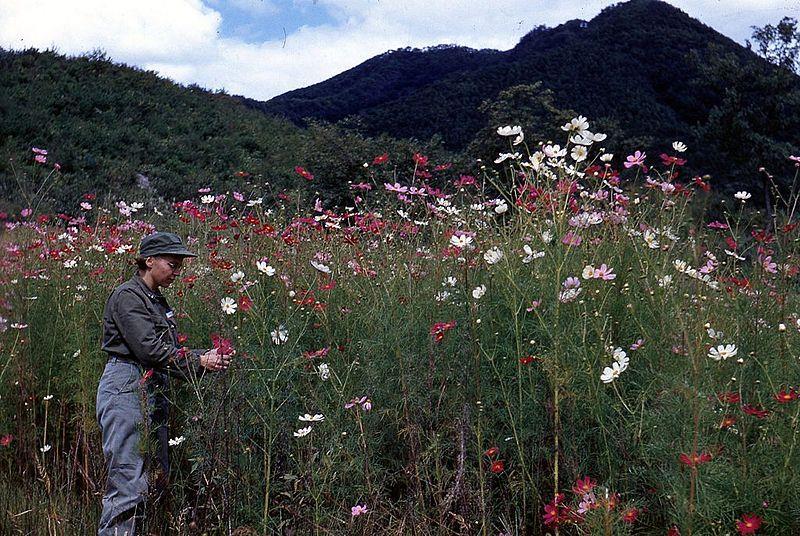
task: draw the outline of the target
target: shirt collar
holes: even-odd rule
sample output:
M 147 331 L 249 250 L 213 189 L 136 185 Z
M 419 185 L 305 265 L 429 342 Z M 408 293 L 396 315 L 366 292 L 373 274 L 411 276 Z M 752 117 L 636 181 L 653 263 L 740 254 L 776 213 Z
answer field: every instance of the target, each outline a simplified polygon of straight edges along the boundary
M 156 300 L 163 299 L 163 296 L 160 292 L 154 291 L 148 287 L 141 276 L 137 273 L 133 275 L 132 280 L 151 300 Z

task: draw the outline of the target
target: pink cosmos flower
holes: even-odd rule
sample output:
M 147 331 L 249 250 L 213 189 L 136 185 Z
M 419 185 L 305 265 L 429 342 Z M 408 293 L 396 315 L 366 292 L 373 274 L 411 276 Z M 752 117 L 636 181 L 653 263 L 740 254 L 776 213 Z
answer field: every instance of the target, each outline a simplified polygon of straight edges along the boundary
M 630 350 L 635 351 L 639 349 L 644 345 L 645 341 L 645 340 L 640 338 L 634 343 L 630 346 Z
M 233 194 L 233 196 L 237 201 L 242 202 L 244 201 L 244 195 L 239 192 L 234 191 Z
M 624 168 L 630 168 L 636 166 L 642 166 L 646 157 L 646 153 L 636 150 L 634 155 L 630 155 L 626 157 L 626 162 L 624 162 Z
M 352 507 L 351 508 L 351 513 L 352 517 L 356 517 L 361 515 L 367 513 L 368 509 L 366 505 L 358 504 Z
M 44 164 L 47 162 L 47 158 L 45 155 L 37 154 L 34 159 L 37 163 Z
M 403 194 L 408 193 L 408 187 L 402 186 L 400 183 L 396 182 L 394 184 L 384 183 L 384 186 L 387 191 L 389 191 Z
M 582 238 L 576 234 L 572 231 L 568 231 L 562 239 L 562 243 L 570 247 L 575 247 L 579 246 L 582 242 Z
M 593 274 L 593 278 L 606 280 L 606 281 L 615 279 L 617 275 L 613 273 L 613 269 L 608 267 L 604 262 L 600 267 L 595 269 Z
M 761 261 L 762 266 L 765 272 L 772 273 L 777 273 L 777 264 L 772 261 L 772 256 L 765 256 Z

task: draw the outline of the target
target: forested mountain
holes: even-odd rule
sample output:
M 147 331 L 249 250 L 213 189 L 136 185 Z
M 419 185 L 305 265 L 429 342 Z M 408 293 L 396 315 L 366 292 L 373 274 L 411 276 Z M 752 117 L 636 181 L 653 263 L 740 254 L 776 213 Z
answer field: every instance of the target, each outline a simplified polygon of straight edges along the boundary
M 641 148 L 663 150 L 674 139 L 684 140 L 697 150 L 693 163 L 734 185 L 754 181 L 758 167 L 782 168 L 787 154 L 800 146 L 800 79 L 786 70 L 775 67 L 748 50 L 667 3 L 656 0 L 633 0 L 607 8 L 591 21 L 573 20 L 552 29 L 539 27 L 524 37 L 517 46 L 507 52 L 471 51 L 460 47 L 397 51 L 383 54 L 327 81 L 281 95 L 265 103 L 248 101 L 248 105 L 302 124 L 301 119 L 310 117 L 334 120 L 355 115 L 367 134 L 385 133 L 395 137 L 426 139 L 439 134 L 451 150 L 480 149 L 492 124 L 486 110 L 500 110 L 508 88 L 540 82 L 531 96 L 545 92 L 554 108 L 584 114 L 611 133 L 608 144 L 622 150 Z M 524 122 L 531 111 L 507 106 L 508 121 Z M 539 131 L 550 118 L 537 113 L 528 126 Z M 398 80 L 409 80 L 401 88 Z

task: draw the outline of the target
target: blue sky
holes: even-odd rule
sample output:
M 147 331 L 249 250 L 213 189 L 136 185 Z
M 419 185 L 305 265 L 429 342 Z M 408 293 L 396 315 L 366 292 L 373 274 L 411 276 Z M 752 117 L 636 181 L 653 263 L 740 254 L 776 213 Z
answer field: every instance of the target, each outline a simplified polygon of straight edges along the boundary
M 123 0 L 0 0 L 0 47 L 54 49 L 71 56 L 101 48 L 113 60 L 151 70 L 182 84 L 196 83 L 204 87 L 264 100 L 279 94 L 325 80 L 389 49 L 455 44 L 476 48 L 511 49 L 532 27 L 542 24 L 552 27 L 574 18 L 590 19 L 613 2 L 604 0 Z M 668 0 L 674 6 L 741 43 L 751 35 L 751 26 L 777 22 L 783 17 L 800 15 L 800 0 Z

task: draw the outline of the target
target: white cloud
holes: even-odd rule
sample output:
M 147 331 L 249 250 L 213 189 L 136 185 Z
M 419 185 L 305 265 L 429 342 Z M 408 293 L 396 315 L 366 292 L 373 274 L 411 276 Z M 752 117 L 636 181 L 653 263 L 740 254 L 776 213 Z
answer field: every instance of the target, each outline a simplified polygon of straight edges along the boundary
M 279 9 L 277 0 L 141 0 L 125 2 L 102 0 L 38 0 L 0 0 L 0 46 L 11 48 L 55 48 L 63 53 L 76 54 L 100 48 L 112 59 L 154 70 L 181 83 L 192 83 L 264 100 L 289 90 L 322 81 L 387 50 L 409 46 L 422 47 L 445 43 L 504 50 L 513 47 L 523 35 L 539 24 L 553 26 L 574 18 L 590 19 L 611 2 L 604 0 L 497 0 L 493 2 L 474 0 L 294 0 L 293 10 L 326 9 L 331 16 L 329 24 L 301 27 L 284 38 L 257 43 L 220 35 L 224 4 L 253 15 L 253 24 L 266 20 Z M 763 25 L 791 14 L 788 0 L 727 0 L 723 5 L 717 0 L 674 0 L 672 4 L 741 42 L 750 34 L 750 25 Z

